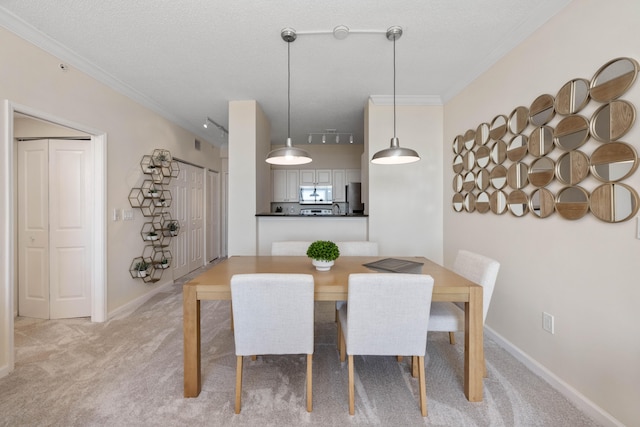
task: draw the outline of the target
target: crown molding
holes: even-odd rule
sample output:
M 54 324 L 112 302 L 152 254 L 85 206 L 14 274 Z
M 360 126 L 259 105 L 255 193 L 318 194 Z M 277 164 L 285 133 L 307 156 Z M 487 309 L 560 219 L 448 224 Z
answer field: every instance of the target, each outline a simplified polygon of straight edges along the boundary
M 0 6 L 0 25 L 9 31 L 67 64 L 71 65 L 76 69 L 94 78 L 105 85 L 140 104 L 168 120 L 189 131 L 211 144 L 216 145 L 208 134 L 201 132 L 201 126 L 195 126 L 186 120 L 167 111 L 150 98 L 118 79 L 114 77 L 102 69 L 51 38 L 27 23 L 17 16 Z

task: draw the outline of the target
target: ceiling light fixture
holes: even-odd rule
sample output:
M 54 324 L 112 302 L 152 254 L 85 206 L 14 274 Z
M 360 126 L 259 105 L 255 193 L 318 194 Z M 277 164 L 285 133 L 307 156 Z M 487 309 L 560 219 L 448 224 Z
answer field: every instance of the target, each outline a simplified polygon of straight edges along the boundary
M 206 117 L 204 124 L 203 122 L 203 127 L 206 128 L 208 128 L 208 124 L 211 123 L 223 133 L 226 134 L 228 134 L 228 130 L 221 125 L 216 122 L 210 118 L 208 117 Z
M 284 28 L 281 32 L 281 37 L 287 44 L 288 91 L 288 118 L 287 139 L 284 147 L 275 149 L 269 152 L 265 160 L 267 163 L 279 165 L 298 165 L 310 163 L 312 160 L 307 151 L 302 149 L 293 147 L 290 134 L 290 113 L 291 109 L 290 94 L 290 82 L 291 78 L 290 65 L 290 46 L 292 42 L 296 40 L 296 33 L 294 29 L 290 28 Z
M 393 77 L 394 81 L 393 86 L 393 139 L 391 137 L 390 148 L 384 149 L 375 153 L 371 160 L 372 163 L 379 164 L 404 164 L 418 161 L 420 158 L 416 151 L 406 148 L 399 147 L 399 140 L 396 136 L 396 55 L 395 46 L 396 40 L 400 38 L 402 34 L 402 28 L 398 26 L 392 26 L 387 31 L 386 36 L 388 40 L 393 41 Z
M 340 143 L 341 136 L 348 137 L 350 143 L 353 143 L 353 134 L 349 132 L 338 132 L 334 129 L 328 129 L 323 132 L 312 132 L 308 134 L 308 143 L 312 143 L 314 135 L 321 135 L 321 142 L 324 144 L 327 140 L 327 136 L 335 138 L 335 143 Z

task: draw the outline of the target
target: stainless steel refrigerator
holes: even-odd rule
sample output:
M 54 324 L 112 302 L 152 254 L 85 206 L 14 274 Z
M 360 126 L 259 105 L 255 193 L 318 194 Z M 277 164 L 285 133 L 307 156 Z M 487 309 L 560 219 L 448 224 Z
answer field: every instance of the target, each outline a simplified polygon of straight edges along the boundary
M 364 213 L 364 204 L 362 203 L 361 192 L 361 183 L 357 182 L 352 182 L 346 185 L 346 195 L 347 209 L 347 213 Z

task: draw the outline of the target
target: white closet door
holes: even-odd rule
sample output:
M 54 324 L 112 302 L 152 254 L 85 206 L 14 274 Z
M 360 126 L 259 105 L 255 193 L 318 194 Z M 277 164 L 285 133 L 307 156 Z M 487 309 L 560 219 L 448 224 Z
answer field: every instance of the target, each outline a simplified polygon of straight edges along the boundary
M 179 163 L 180 170 L 178 177 L 172 180 L 172 188 L 171 192 L 173 200 L 172 203 L 172 218 L 178 220 L 181 228 L 179 234 L 171 240 L 173 260 L 172 258 L 174 279 L 180 278 L 189 272 L 188 265 L 188 233 L 189 223 L 187 214 L 188 208 L 188 203 L 187 199 L 188 191 L 188 174 L 187 165 L 183 163 Z
M 49 178 L 48 149 L 48 140 L 39 140 L 37 141 L 22 141 L 17 144 L 18 158 L 18 219 L 18 280 L 19 284 L 18 297 L 18 312 L 20 316 L 49 319 L 49 235 L 48 200 L 49 196 L 48 183 Z
M 208 171 L 207 192 L 207 258 L 209 262 L 220 257 L 220 191 L 219 174 L 218 172 Z
M 87 141 L 65 140 L 35 140 L 18 142 L 18 189 L 19 209 L 18 213 L 19 269 L 18 275 L 19 285 L 19 314 L 23 316 L 49 319 L 91 316 L 91 233 L 90 229 L 93 201 L 92 187 L 91 144 Z
M 91 190 L 92 175 L 91 158 L 92 160 L 91 144 L 86 141 L 62 140 L 50 140 L 49 148 L 50 156 L 49 181 L 50 261 L 50 319 L 81 317 L 91 316 L 91 263 L 93 259 L 90 238 L 91 211 L 93 204 L 93 194 Z
M 189 227 L 189 272 L 204 266 L 204 258 L 203 254 L 204 250 L 204 169 L 189 165 L 189 189 L 190 199 L 188 216 L 190 224 Z

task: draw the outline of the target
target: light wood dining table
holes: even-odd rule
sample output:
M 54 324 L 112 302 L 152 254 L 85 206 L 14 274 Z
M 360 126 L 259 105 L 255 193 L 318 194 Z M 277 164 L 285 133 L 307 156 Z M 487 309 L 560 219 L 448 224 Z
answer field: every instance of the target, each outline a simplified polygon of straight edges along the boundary
M 201 390 L 201 355 L 200 300 L 231 300 L 230 281 L 233 274 L 258 273 L 301 273 L 313 275 L 315 284 L 315 301 L 347 301 L 348 276 L 353 273 L 378 273 L 362 265 L 388 257 L 371 257 L 347 256 L 338 258 L 330 271 L 317 271 L 309 258 L 302 256 L 233 256 L 222 261 L 183 285 L 184 376 L 184 397 L 197 397 Z M 473 402 L 482 401 L 483 395 L 484 356 L 483 347 L 483 296 L 482 287 L 444 267 L 423 257 L 392 257 L 422 263 L 422 273 L 431 275 L 434 280 L 432 301 L 464 302 L 465 313 L 464 366 L 464 393 L 468 400 Z

